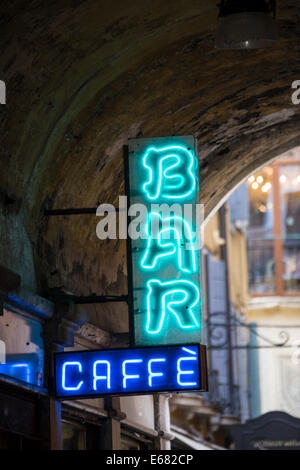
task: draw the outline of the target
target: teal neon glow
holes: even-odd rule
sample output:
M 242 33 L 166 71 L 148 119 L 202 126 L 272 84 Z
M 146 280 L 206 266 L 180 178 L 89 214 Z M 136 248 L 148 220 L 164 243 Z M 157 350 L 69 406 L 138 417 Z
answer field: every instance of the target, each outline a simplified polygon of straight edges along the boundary
M 165 322 L 167 312 L 174 315 L 181 329 L 192 329 L 199 328 L 199 322 L 193 309 L 198 304 L 200 297 L 199 288 L 193 282 L 185 280 L 174 280 L 166 282 L 162 282 L 157 279 L 153 279 L 147 282 L 148 293 L 147 298 L 147 322 L 146 329 L 149 334 L 156 334 L 160 333 Z
M 148 245 L 141 263 L 142 268 L 152 270 L 159 268 L 159 261 L 163 261 L 167 257 L 172 256 L 176 253 L 178 268 L 181 272 L 191 273 L 196 272 L 196 259 L 194 247 L 189 250 L 185 250 L 186 240 L 180 236 L 180 232 L 178 228 L 169 226 L 166 228 L 158 231 L 158 234 L 150 234 L 149 226 L 151 228 L 152 219 L 155 217 L 164 224 L 178 221 L 181 225 L 182 231 L 188 234 L 187 238 L 189 243 L 192 244 L 192 233 L 189 224 L 183 217 L 173 216 L 164 219 L 159 213 L 151 212 L 148 219 L 148 223 L 146 231 L 148 238 Z M 172 241 L 164 243 L 162 240 L 164 233 L 173 232 L 177 243 Z M 159 226 L 159 222 L 154 225 Z
M 194 171 L 195 160 L 191 152 L 185 148 L 180 146 L 167 146 L 169 147 L 158 148 L 152 147 L 148 149 L 143 159 L 143 165 L 149 172 L 149 180 L 143 185 L 143 189 L 146 194 L 148 199 L 153 201 L 161 198 L 172 199 L 182 199 L 187 197 L 192 194 L 196 187 L 196 181 Z

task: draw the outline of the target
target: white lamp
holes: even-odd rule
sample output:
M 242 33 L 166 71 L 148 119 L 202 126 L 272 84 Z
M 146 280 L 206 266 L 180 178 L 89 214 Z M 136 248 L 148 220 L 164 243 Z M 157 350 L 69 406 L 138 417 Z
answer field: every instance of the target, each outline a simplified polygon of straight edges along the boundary
M 278 33 L 275 20 L 276 4 L 275 0 L 222 0 L 219 6 L 219 19 L 217 32 L 216 36 L 215 47 L 219 49 L 254 49 L 270 47 L 274 45 L 278 40 Z

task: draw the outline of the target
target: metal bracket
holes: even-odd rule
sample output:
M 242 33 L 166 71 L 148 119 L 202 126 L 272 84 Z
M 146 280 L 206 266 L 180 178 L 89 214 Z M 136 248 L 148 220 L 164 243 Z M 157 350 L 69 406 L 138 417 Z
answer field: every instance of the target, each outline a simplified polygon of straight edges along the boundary
M 60 216 L 81 215 L 89 215 L 91 214 L 96 216 L 97 208 L 73 208 L 75 209 L 69 208 L 65 208 L 67 209 L 48 209 L 44 210 L 44 216 Z M 119 208 L 115 208 L 115 212 L 119 212 Z
M 227 312 L 215 312 L 210 314 L 210 323 L 207 325 L 209 337 L 209 342 L 208 349 L 212 350 L 239 349 L 257 349 L 280 348 L 291 348 L 296 347 L 292 344 L 288 344 L 290 339 L 289 334 L 285 329 L 290 328 L 300 328 L 300 325 L 295 325 L 293 324 L 289 325 L 259 324 L 254 327 L 250 324 L 247 324 L 237 318 L 230 315 L 231 321 L 212 322 L 213 317 L 227 315 Z M 242 345 L 227 345 L 227 338 L 226 331 L 231 328 L 245 328 L 254 335 L 267 343 L 266 345 L 252 345 L 248 344 Z M 280 330 L 279 335 L 280 341 L 277 343 L 256 330 L 260 328 L 271 328 Z
M 119 302 L 123 302 L 128 303 L 128 295 L 121 295 L 117 296 L 109 295 L 96 296 L 98 295 L 82 296 L 77 296 L 66 294 L 59 294 L 51 296 L 51 300 L 58 302 L 63 302 L 70 301 L 76 304 L 91 304 L 104 303 Z
M 127 419 L 127 414 L 113 408 L 108 408 L 107 410 L 108 418 L 118 420 L 116 421 L 121 421 Z

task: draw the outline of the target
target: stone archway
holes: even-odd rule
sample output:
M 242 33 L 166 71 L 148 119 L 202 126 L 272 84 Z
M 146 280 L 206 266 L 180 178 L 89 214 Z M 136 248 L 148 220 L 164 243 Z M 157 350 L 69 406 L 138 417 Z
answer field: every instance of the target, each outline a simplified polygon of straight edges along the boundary
M 281 0 L 277 3 L 281 42 L 274 49 L 257 51 L 218 51 L 213 48 L 217 14 L 216 6 L 203 0 L 188 3 L 177 0 L 170 3 L 157 0 L 148 3 L 116 1 L 113 9 L 110 2 L 99 2 L 95 0 L 64 2 L 55 0 L 45 8 L 38 2 L 4 2 L 0 19 L 2 41 L 5 46 L 0 62 L 2 76 L 7 86 L 7 105 L 1 108 L 1 131 L 3 170 L 0 176 L 0 196 L 5 215 L 2 225 L 3 252 L 0 261 L 21 274 L 28 286 L 44 294 L 52 288 L 61 288 L 78 294 L 101 293 L 124 293 L 126 289 L 126 267 L 125 244 L 118 241 L 100 242 L 95 233 L 96 222 L 89 216 L 46 220 L 43 216 L 44 208 L 93 207 L 99 202 L 117 203 L 119 194 L 123 194 L 122 147 L 129 137 L 183 134 L 193 134 L 198 138 L 201 197 L 208 215 L 233 187 L 257 167 L 300 143 L 299 129 L 300 109 L 291 103 L 291 82 L 298 78 L 300 67 L 297 45 L 299 29 L 299 6 L 297 0 Z M 107 306 L 102 314 L 102 325 L 110 330 L 113 307 Z M 122 331 L 127 328 L 122 310 L 114 319 L 114 329 Z

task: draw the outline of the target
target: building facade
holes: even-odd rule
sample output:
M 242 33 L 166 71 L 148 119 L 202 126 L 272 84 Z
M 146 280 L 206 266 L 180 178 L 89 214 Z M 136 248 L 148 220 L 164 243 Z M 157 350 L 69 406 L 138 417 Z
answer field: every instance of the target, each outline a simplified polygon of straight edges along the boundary
M 300 203 L 300 148 L 295 148 L 248 177 L 231 195 L 224 205 L 208 222 L 205 227 L 203 268 L 205 292 L 206 333 L 209 355 L 209 371 L 210 393 L 199 396 L 197 408 L 194 396 L 190 403 L 185 396 L 180 406 L 180 397 L 172 398 L 176 424 L 184 426 L 184 409 L 190 417 L 187 421 L 191 433 L 200 433 L 214 443 L 229 448 L 234 447 L 233 429 L 244 429 L 235 426 L 271 412 L 282 412 L 299 419 L 300 363 L 299 359 L 300 329 L 300 289 L 299 285 L 300 231 L 299 219 Z

